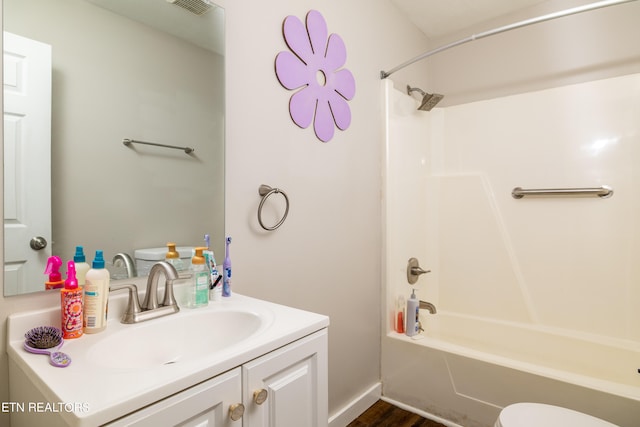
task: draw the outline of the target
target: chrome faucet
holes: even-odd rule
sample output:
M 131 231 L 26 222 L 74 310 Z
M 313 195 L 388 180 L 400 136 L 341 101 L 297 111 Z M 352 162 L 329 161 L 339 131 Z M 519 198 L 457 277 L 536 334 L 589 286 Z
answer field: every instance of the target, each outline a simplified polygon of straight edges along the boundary
M 165 279 L 166 279 L 164 297 L 162 305 L 163 307 L 172 306 L 178 307 L 174 297 L 173 288 L 173 282 L 178 279 L 178 274 L 174 266 L 167 262 L 162 261 L 156 263 L 152 266 L 148 277 L 146 295 L 142 307 L 143 310 L 154 310 L 159 308 L 157 295 L 158 283 L 161 273 L 164 273 Z
M 144 303 L 140 306 L 137 286 L 134 284 L 119 284 L 110 286 L 110 292 L 126 289 L 129 291 L 129 298 L 126 310 L 121 320 L 122 323 L 129 324 L 137 323 L 148 320 L 179 312 L 179 308 L 175 299 L 173 291 L 173 282 L 179 278 L 174 266 L 164 261 L 153 264 L 147 282 L 147 287 Z M 159 305 L 157 294 L 159 277 L 164 273 L 165 279 L 165 285 L 163 302 Z
M 127 278 L 137 277 L 137 271 L 134 263 L 130 255 L 126 253 L 117 253 L 113 258 L 112 262 L 115 267 L 120 267 L 124 265 L 125 269 L 127 273 Z
M 432 303 L 420 300 L 419 303 L 419 309 L 424 309 L 428 310 L 431 314 L 436 314 L 437 312 L 436 308 Z M 425 330 L 422 328 L 421 322 L 418 322 L 418 328 L 421 333 Z
M 436 314 L 437 312 L 436 308 L 432 303 L 420 300 L 419 303 L 419 309 L 424 309 L 428 310 L 431 314 Z

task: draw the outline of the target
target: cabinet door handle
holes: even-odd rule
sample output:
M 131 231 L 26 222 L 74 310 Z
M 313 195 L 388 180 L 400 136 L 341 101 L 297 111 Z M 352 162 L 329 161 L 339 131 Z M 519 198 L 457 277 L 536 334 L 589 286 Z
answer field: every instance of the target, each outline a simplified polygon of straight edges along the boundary
M 254 403 L 258 405 L 262 405 L 267 399 L 268 395 L 268 391 L 265 389 L 258 389 L 260 390 L 255 390 L 253 394 L 253 399 Z
M 245 409 L 244 405 L 241 403 L 237 403 L 229 406 L 229 416 L 232 421 L 236 421 L 241 419 L 243 416 Z

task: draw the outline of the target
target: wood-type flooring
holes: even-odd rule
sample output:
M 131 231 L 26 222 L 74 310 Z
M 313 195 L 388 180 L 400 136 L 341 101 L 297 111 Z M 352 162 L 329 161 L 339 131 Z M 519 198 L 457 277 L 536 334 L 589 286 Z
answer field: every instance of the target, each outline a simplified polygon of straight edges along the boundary
M 347 426 L 350 427 L 445 427 L 444 425 L 431 420 L 426 419 L 416 414 L 402 409 L 382 400 L 378 401 Z

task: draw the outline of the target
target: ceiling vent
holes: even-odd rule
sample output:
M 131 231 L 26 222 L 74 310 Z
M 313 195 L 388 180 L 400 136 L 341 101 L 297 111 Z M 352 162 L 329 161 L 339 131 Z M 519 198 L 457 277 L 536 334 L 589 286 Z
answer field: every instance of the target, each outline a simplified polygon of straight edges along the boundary
M 201 15 L 208 11 L 214 4 L 209 0 L 167 0 L 167 2 L 175 5 L 187 10 L 192 13 L 197 15 Z

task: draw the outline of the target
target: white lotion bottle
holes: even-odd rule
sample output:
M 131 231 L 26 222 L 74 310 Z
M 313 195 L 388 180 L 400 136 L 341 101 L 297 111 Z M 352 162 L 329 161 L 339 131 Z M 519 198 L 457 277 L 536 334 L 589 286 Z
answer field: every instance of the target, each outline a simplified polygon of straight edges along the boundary
M 76 252 L 75 250 L 74 260 L 76 271 L 76 278 L 80 287 L 85 286 L 85 280 L 86 274 L 91 267 L 86 261 L 86 258 L 83 250 L 83 246 L 76 246 Z
M 414 288 L 410 297 L 407 302 L 406 319 L 406 335 L 411 337 L 418 334 L 420 326 L 419 323 L 419 302 L 415 294 L 415 290 Z
M 101 332 L 106 328 L 107 322 L 107 311 L 110 276 L 109 272 L 105 267 L 105 263 L 102 250 L 97 250 L 92 264 L 92 268 L 88 270 L 85 277 L 84 296 L 84 332 L 89 334 Z

